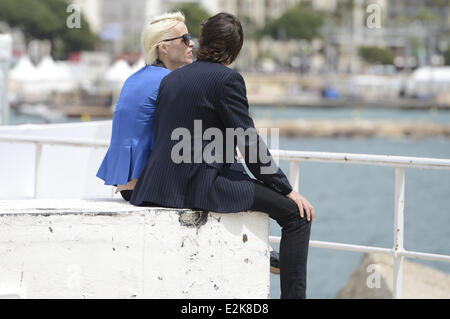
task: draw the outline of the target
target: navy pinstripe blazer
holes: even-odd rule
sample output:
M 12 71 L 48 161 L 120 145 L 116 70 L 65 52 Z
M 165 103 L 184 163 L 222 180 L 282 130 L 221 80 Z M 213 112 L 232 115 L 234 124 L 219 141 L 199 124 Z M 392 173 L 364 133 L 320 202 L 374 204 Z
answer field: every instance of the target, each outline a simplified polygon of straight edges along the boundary
M 239 73 L 218 63 L 197 61 L 172 72 L 166 76 L 161 83 L 156 104 L 154 149 L 143 171 L 139 177 L 130 201 L 133 205 L 143 205 L 150 203 L 159 206 L 179 208 L 186 208 L 225 213 L 245 211 L 252 207 L 254 196 L 254 185 L 241 164 L 236 163 L 226 163 L 227 151 L 234 152 L 230 158 L 234 158 L 236 145 L 244 155 L 246 164 L 250 172 L 259 180 L 284 196 L 293 190 L 284 174 L 276 165 L 262 139 L 255 133 L 258 143 L 249 138 L 226 140 L 226 128 L 254 129 L 254 123 L 250 116 L 244 80 Z M 219 146 L 211 154 L 221 156 L 223 160 L 210 163 L 203 158 L 194 145 L 194 139 L 204 133 L 209 128 L 218 128 L 222 133 L 222 154 Z M 172 132 L 178 128 L 185 128 L 190 133 L 191 149 L 185 149 L 179 153 L 190 152 L 190 162 L 175 163 L 172 159 L 172 150 L 181 140 L 181 136 L 172 137 Z M 263 151 L 258 153 L 257 160 L 250 161 L 249 152 L 257 146 Z M 275 164 L 275 169 L 269 174 L 263 174 L 260 168 Z M 263 162 L 258 154 L 264 154 L 270 158 L 271 163 Z M 202 149 L 216 139 L 212 139 L 201 141 Z M 195 129 L 194 120 L 201 120 L 201 130 Z M 225 147 L 230 144 L 235 146 L 230 150 Z

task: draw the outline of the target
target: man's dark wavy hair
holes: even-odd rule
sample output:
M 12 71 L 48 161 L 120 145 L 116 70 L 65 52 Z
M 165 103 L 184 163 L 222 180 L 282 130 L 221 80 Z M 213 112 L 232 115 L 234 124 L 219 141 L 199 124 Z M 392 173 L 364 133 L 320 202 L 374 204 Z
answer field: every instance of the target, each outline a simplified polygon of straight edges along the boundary
M 206 61 L 222 63 L 228 65 L 232 63 L 237 57 L 242 47 L 244 39 L 242 26 L 239 20 L 234 16 L 228 13 L 220 13 L 209 18 L 205 22 L 201 24 L 201 33 L 199 41 L 199 48 L 197 54 L 197 59 Z

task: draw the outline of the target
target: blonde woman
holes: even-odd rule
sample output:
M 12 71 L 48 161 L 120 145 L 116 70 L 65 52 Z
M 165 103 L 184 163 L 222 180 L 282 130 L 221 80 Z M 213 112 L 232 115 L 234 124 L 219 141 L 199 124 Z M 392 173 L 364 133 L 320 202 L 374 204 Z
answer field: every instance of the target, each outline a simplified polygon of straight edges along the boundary
M 141 39 L 141 43 L 145 59 L 146 65 L 128 78 L 124 84 L 113 116 L 112 135 L 110 145 L 96 176 L 104 180 L 105 184 L 117 186 L 116 193 L 120 191 L 123 198 L 129 201 L 133 189 L 152 152 L 154 141 L 154 120 L 155 104 L 160 84 L 163 78 L 172 71 L 192 62 L 194 44 L 184 23 L 185 19 L 182 13 L 178 12 L 164 14 L 154 18 L 144 26 Z

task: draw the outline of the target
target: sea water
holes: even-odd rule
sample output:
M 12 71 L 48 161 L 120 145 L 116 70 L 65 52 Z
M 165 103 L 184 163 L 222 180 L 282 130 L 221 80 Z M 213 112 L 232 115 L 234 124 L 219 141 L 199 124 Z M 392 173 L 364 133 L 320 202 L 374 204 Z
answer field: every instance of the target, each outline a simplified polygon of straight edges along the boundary
M 371 165 L 309 162 L 300 163 L 300 178 L 299 191 L 315 208 L 316 220 L 312 223 L 311 239 L 315 240 L 393 248 L 393 239 L 395 168 Z M 408 250 L 450 255 L 450 170 L 405 168 L 405 178 L 404 247 Z M 280 149 L 306 151 L 335 152 L 442 158 L 450 159 L 450 139 L 438 138 L 416 139 L 354 138 L 280 138 Z M 345 285 L 354 269 L 358 266 L 363 253 L 350 252 L 311 247 L 309 251 L 307 297 L 312 298 L 334 298 L 341 287 Z M 271 298 L 280 298 L 279 276 L 271 274 Z M 450 263 L 414 260 L 441 270 L 450 274 Z M 271 219 L 270 235 L 281 236 L 280 227 Z M 280 167 L 287 175 L 289 170 L 288 162 L 280 161 Z M 278 249 L 278 244 L 273 244 L 274 248 Z
M 303 161 L 300 165 L 299 191 L 315 207 L 316 219 L 312 226 L 311 239 L 313 240 L 375 246 L 393 248 L 394 220 L 395 168 L 371 165 L 309 162 Z M 405 178 L 404 247 L 408 250 L 450 255 L 450 170 L 438 170 L 407 168 Z M 450 138 L 434 137 L 421 139 L 409 138 L 322 138 L 280 137 L 279 149 L 287 150 L 370 154 L 441 158 L 450 159 Z M 415 110 L 384 108 L 306 108 L 275 106 L 258 107 L 252 106 L 249 110 L 255 119 L 304 119 L 349 120 L 354 119 L 404 121 L 426 121 L 442 124 L 450 124 L 450 110 L 422 109 Z M 351 274 L 359 264 L 363 254 L 360 253 L 309 247 L 307 294 L 308 298 L 334 298 L 338 292 L 347 282 Z M 280 287 L 279 276 L 271 274 L 271 298 L 280 298 Z M 450 263 L 414 260 L 445 272 L 450 273 Z M 270 235 L 281 236 L 281 230 L 275 221 L 271 220 Z M 290 165 L 286 162 L 280 160 L 280 168 L 288 175 Z M 278 250 L 279 244 L 271 244 Z

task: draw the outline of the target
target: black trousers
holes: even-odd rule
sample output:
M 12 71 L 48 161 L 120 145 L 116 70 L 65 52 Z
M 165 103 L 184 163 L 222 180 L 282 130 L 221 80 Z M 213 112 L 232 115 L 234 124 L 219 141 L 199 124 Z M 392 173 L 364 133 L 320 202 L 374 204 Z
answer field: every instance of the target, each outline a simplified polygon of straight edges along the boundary
M 130 199 L 132 195 L 132 190 L 124 190 L 119 192 L 121 193 L 121 194 L 124 200 L 129 201 L 130 201 Z
M 307 260 L 311 227 L 311 223 L 306 220 L 306 212 L 303 219 L 299 213 L 299 209 L 296 203 L 287 197 L 280 194 L 257 180 L 253 180 L 255 185 L 255 193 L 254 202 L 250 210 L 256 211 L 265 212 L 280 225 L 282 230 L 279 255 L 280 259 L 280 277 L 281 299 L 302 299 L 306 298 L 307 268 Z

